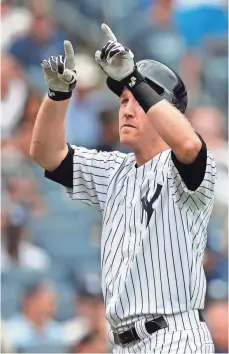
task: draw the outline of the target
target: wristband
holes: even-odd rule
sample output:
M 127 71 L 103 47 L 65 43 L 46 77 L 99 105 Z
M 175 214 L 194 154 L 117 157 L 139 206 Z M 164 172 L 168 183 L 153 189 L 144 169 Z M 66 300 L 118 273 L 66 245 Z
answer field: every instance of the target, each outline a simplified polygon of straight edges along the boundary
M 133 95 L 145 112 L 146 114 L 150 108 L 162 100 L 162 97 L 149 85 L 145 79 L 145 78 L 136 68 L 133 73 L 126 78 L 122 80 L 122 83 L 131 91 Z
M 162 97 L 146 82 L 144 81 L 139 84 L 139 85 L 134 87 L 131 91 L 133 95 L 145 112 L 146 113 L 148 112 L 150 108 L 159 102 L 162 101 Z
M 71 98 L 72 94 L 72 91 L 65 92 L 55 91 L 51 89 L 49 89 L 48 92 L 48 97 L 52 100 L 57 101 L 61 101 Z

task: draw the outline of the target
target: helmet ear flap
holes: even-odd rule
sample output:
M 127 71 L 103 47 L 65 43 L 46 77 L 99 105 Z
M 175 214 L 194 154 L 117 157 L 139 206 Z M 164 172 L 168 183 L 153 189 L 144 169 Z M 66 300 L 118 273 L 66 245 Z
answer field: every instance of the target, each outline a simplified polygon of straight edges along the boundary
M 177 82 L 178 81 L 176 86 L 174 89 L 174 97 L 176 97 L 176 107 L 183 113 L 185 113 L 187 107 L 188 101 L 188 97 L 186 88 L 183 82 L 179 76 L 173 71 L 177 78 Z
M 176 106 L 181 112 L 182 113 L 184 114 L 186 110 L 188 102 L 188 98 L 187 93 L 185 93 L 187 94 L 182 96 L 182 100 L 176 104 Z

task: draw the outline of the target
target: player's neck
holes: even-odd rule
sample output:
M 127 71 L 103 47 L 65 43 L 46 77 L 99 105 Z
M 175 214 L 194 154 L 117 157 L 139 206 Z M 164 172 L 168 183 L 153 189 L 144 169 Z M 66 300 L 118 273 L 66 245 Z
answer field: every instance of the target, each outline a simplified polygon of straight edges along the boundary
M 138 167 L 139 167 L 151 160 L 161 152 L 170 148 L 163 140 L 160 140 L 160 141 L 153 145 L 143 147 L 135 150 L 134 152 L 136 160 L 137 166 Z

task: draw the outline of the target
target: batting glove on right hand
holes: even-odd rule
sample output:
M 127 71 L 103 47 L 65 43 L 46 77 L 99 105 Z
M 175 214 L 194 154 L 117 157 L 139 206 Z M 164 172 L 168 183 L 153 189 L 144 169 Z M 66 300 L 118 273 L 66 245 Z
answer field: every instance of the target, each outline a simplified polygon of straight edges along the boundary
M 70 98 L 73 90 L 76 85 L 76 80 L 75 61 L 74 52 L 72 44 L 68 41 L 64 41 L 65 56 L 60 55 L 58 56 L 50 56 L 47 60 L 43 60 L 41 64 L 44 72 L 45 80 L 49 88 L 48 96 L 54 100 L 59 101 Z
M 95 54 L 95 59 L 96 61 L 107 75 L 111 78 L 117 81 L 121 81 L 126 78 L 133 73 L 136 67 L 134 56 L 130 49 L 127 48 L 117 41 L 116 37 L 112 31 L 109 26 L 103 23 L 101 26 L 101 28 L 107 40 L 108 40 L 101 50 L 97 50 Z

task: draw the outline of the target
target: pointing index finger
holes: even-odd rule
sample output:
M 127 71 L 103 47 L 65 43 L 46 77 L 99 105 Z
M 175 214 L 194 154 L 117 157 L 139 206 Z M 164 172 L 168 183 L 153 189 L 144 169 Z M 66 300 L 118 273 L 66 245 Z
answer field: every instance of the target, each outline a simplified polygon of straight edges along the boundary
M 65 56 L 68 57 L 73 56 L 74 58 L 74 50 L 72 45 L 70 41 L 65 40 L 64 43 Z
M 116 37 L 112 31 L 109 26 L 104 23 L 101 26 L 101 28 L 104 33 L 108 38 L 108 39 L 113 41 L 117 41 Z

